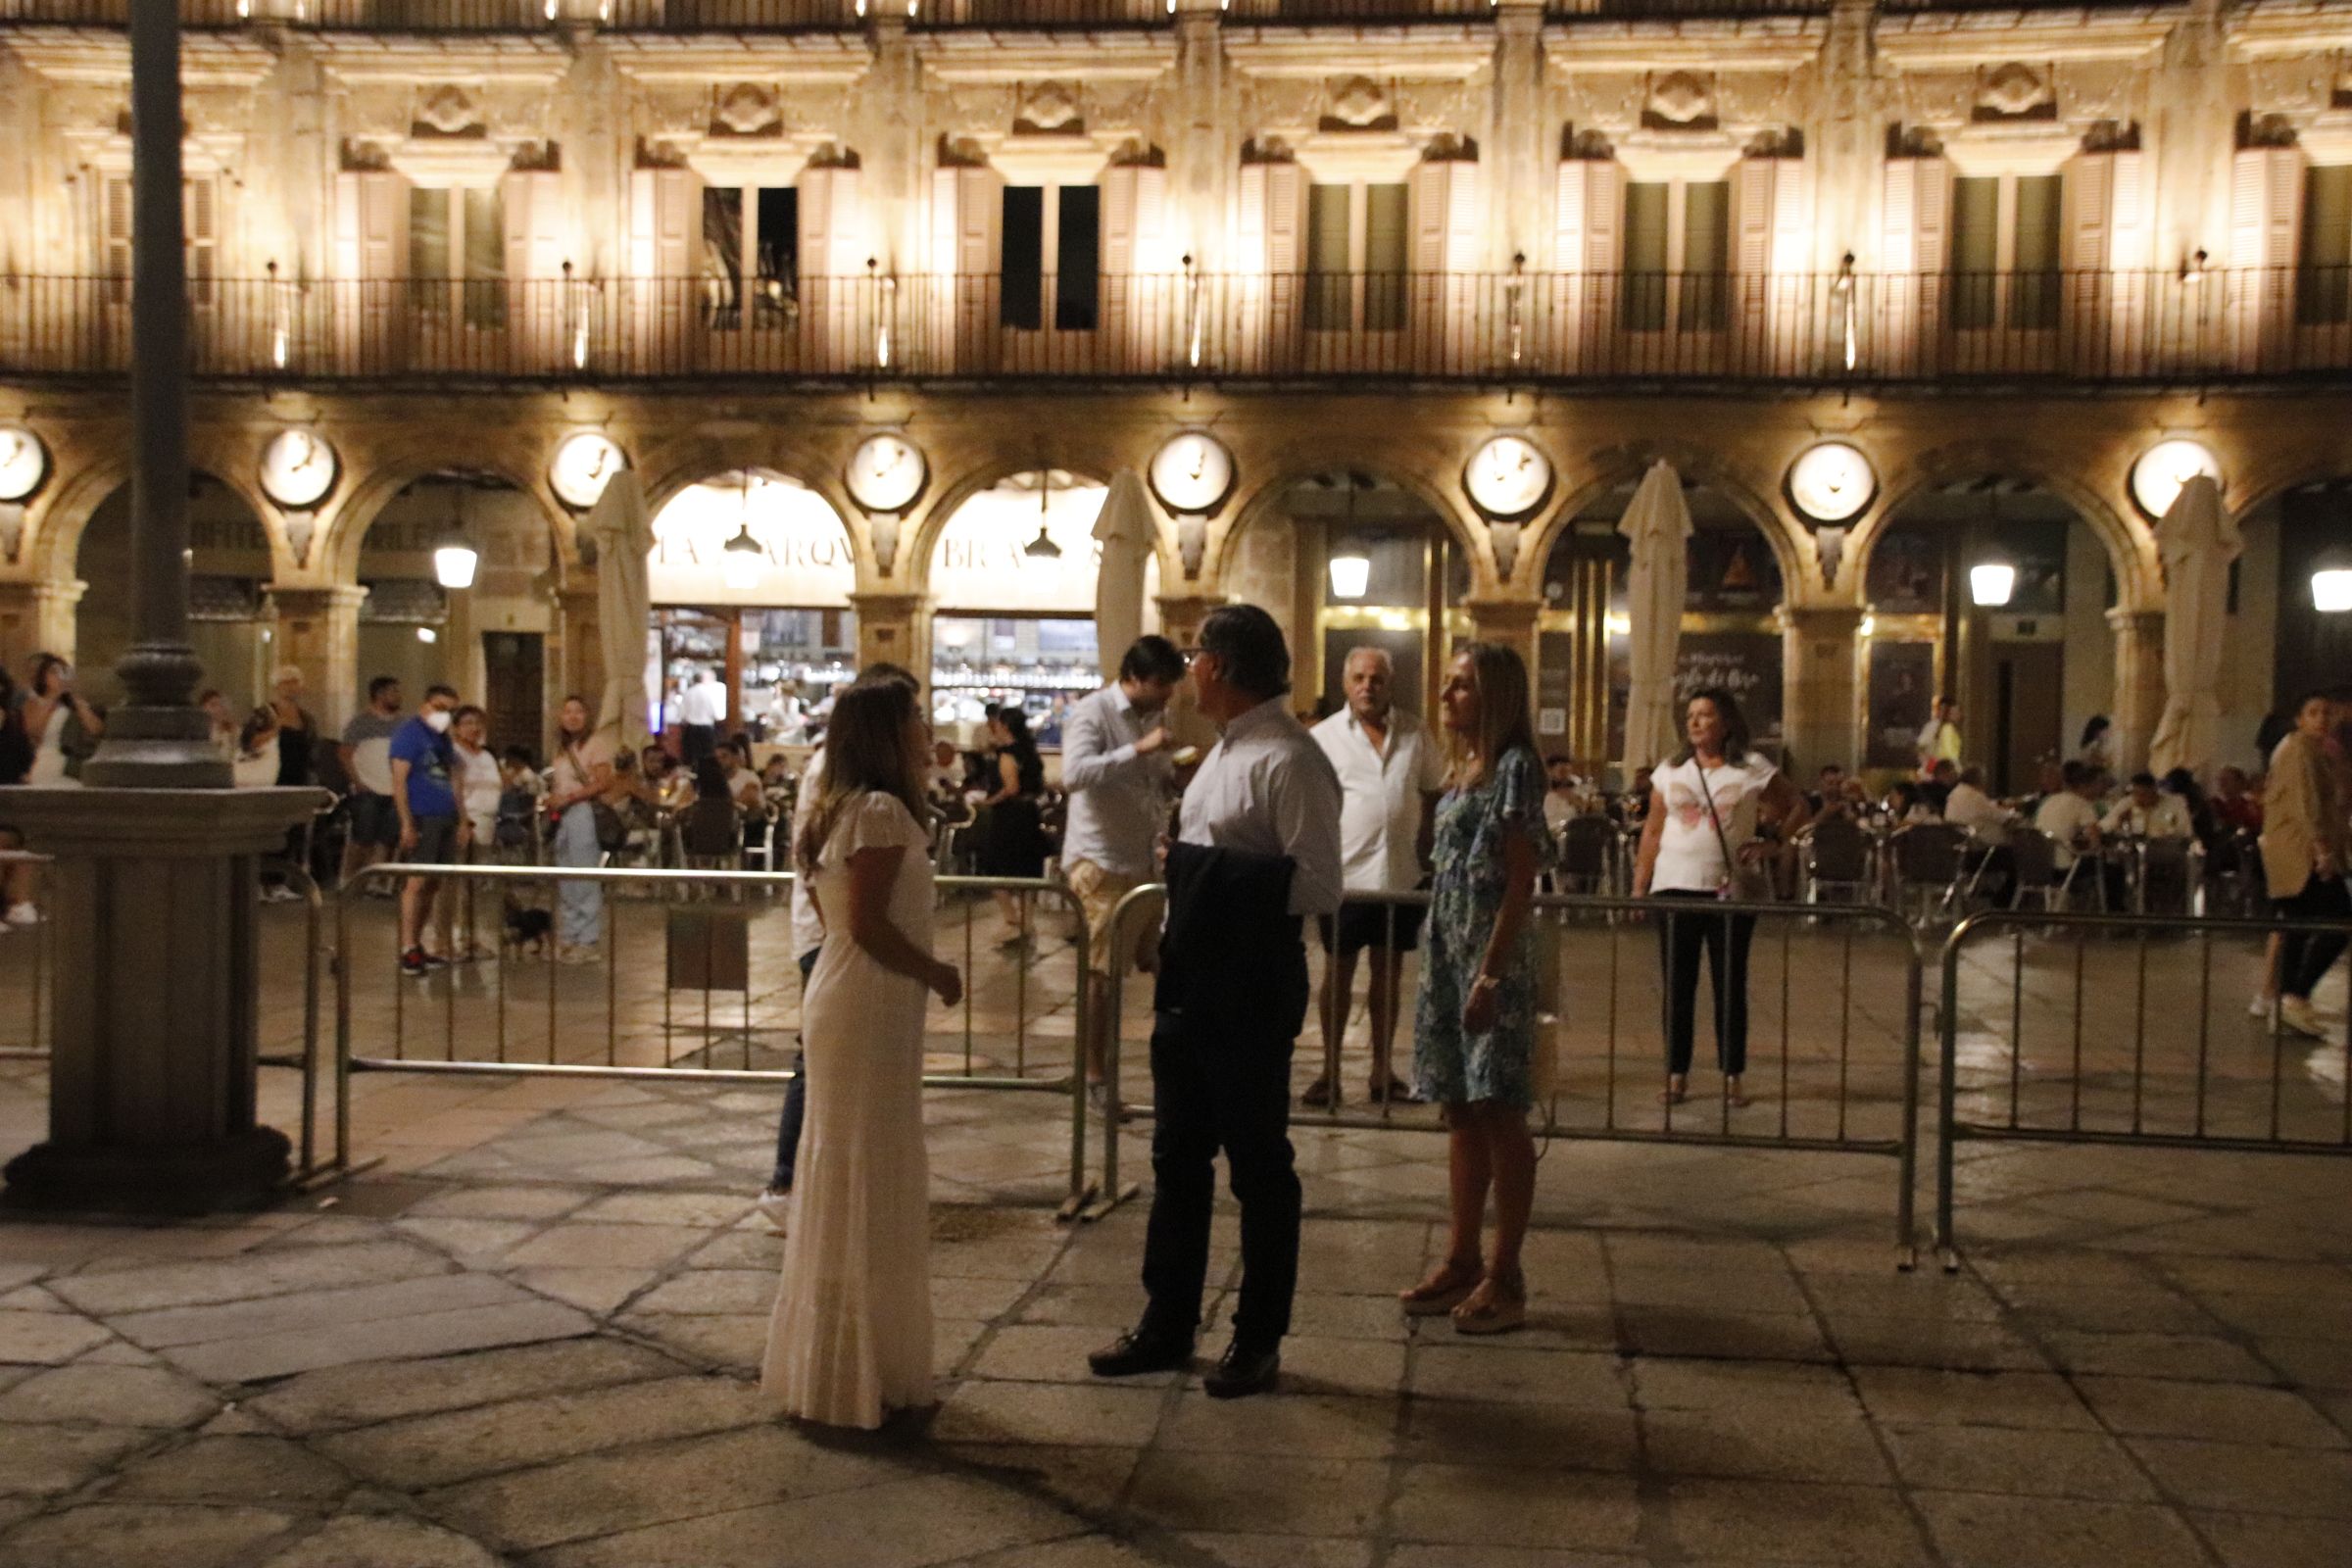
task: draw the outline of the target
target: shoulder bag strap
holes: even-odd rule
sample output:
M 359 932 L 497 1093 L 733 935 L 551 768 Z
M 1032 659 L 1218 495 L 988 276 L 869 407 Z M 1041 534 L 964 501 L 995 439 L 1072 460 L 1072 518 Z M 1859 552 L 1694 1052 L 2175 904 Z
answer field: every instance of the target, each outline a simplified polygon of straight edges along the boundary
M 1736 885 L 1739 867 L 1714 802 L 1704 767 L 1693 751 L 1692 764 L 1698 775 L 1702 800 L 1725 860 L 1723 888 L 1727 897 Z

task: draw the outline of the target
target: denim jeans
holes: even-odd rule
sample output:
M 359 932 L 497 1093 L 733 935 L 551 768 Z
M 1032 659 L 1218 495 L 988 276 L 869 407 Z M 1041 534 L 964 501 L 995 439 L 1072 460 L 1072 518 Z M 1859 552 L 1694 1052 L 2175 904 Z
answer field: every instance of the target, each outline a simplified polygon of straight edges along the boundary
M 779 1123 L 775 1162 L 769 1184 L 771 1191 L 790 1191 L 795 1177 L 798 1147 L 806 1115 L 806 1053 L 796 1050 L 793 1077 L 787 1086 Z M 809 978 L 821 949 L 813 949 L 800 956 L 798 963 L 803 984 L 804 1004 Z
M 590 947 L 601 941 L 604 896 L 600 882 L 571 880 L 559 882 L 559 940 L 567 947 Z M 564 810 L 559 822 L 555 844 L 555 861 L 562 866 L 593 868 L 599 864 L 601 856 L 592 805 L 580 801 Z

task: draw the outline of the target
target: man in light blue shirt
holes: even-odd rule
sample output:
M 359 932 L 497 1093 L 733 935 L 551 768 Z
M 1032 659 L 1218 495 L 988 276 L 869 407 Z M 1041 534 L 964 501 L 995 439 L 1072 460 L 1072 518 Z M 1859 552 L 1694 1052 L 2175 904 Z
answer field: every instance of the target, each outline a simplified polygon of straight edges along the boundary
M 1086 1043 L 1088 1075 L 1101 1109 L 1108 1110 L 1102 1086 L 1110 1020 L 1106 1017 L 1106 990 L 1113 963 L 1109 938 L 1112 913 L 1125 895 L 1154 877 L 1154 849 L 1173 798 L 1173 765 L 1164 710 L 1185 673 L 1180 652 L 1162 636 L 1148 635 L 1137 640 L 1122 657 L 1118 680 L 1072 705 L 1064 720 L 1061 781 L 1068 798 L 1061 858 L 1063 875 L 1084 908 L 1089 934 L 1087 977 L 1094 1029 Z M 1137 947 L 1117 960 L 1149 966 L 1157 922 L 1141 922 L 1136 928 Z

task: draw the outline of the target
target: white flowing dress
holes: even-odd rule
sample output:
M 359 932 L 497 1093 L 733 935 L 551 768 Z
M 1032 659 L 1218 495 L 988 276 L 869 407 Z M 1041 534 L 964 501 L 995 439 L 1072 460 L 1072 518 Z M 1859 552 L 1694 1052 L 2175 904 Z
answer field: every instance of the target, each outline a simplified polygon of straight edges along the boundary
M 67 773 L 68 760 L 63 750 L 64 734 L 73 710 L 70 703 L 61 701 L 52 710 L 45 723 L 43 734 L 36 738 L 35 754 L 24 781 L 27 785 L 48 788 L 64 788 L 78 787 L 80 781 Z
M 919 982 L 885 969 L 848 937 L 849 857 L 865 848 L 906 847 L 889 900 L 890 920 L 921 951 L 932 947 L 934 892 L 927 834 L 898 798 L 875 792 L 845 808 L 819 858 L 812 889 L 833 926 L 809 980 L 803 1010 L 808 1108 L 799 1147 L 795 1200 L 764 1359 L 762 1388 L 785 1414 L 830 1425 L 876 1428 L 889 1410 L 926 1405 L 932 1400 L 932 1319 L 928 1282 L 928 1176 L 920 1084 L 927 991 Z

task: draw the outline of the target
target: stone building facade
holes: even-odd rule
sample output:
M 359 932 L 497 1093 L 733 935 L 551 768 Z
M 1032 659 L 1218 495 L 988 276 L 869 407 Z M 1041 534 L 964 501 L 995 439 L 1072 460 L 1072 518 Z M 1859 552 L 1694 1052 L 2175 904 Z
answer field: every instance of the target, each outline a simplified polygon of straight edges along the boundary
M 1266 603 L 1293 632 L 1306 701 L 1357 626 L 1420 640 L 1423 689 L 1452 637 L 1511 640 L 1541 666 L 1546 748 L 1611 760 L 1613 519 L 1650 463 L 1674 463 L 1701 522 L 1686 639 L 1745 680 L 1799 761 L 1870 762 L 1934 687 L 1955 691 L 2004 768 L 2067 747 L 2087 715 L 2110 713 L 2136 760 L 2162 709 L 2165 582 L 2153 516 L 2182 472 L 2211 466 L 2246 538 L 2223 692 L 2237 760 L 2281 685 L 2341 664 L 2346 638 L 2304 586 L 2352 522 L 2338 494 L 2352 474 L 2352 6 L 2320 0 L 2031 7 L 1580 0 L 913 0 L 901 15 L 855 0 L 197 0 L 185 7 L 187 221 L 198 368 L 192 458 L 208 475 L 196 571 L 217 579 L 223 686 L 294 662 L 336 720 L 413 619 L 429 664 L 475 691 L 502 679 L 485 638 L 531 638 L 532 705 L 599 686 L 594 551 L 550 475 L 566 441 L 593 432 L 642 477 L 654 507 L 724 474 L 769 474 L 820 499 L 846 546 L 857 658 L 932 662 L 934 618 L 948 604 L 934 548 L 963 504 L 1020 474 L 1097 484 L 1204 433 L 1232 473 L 1214 494 L 1159 491 L 1158 612 L 1178 634 L 1230 596 Z M 1 657 L 46 648 L 99 661 L 126 462 L 127 48 L 103 0 L 0 0 L 0 443 L 38 443 L 0 478 Z M 1325 585 L 1337 547 L 1424 533 L 1420 571 L 1376 613 Z M 485 541 L 485 575 L 464 594 L 403 593 L 443 516 Z M 911 499 L 860 493 L 851 461 L 879 432 L 917 450 Z M 1967 599 L 1972 563 L 2020 556 L 2033 599 L 1995 610 Z M 1533 450 L 1540 483 L 1481 482 L 1480 463 Z M 268 471 L 289 430 L 331 482 Z M 1828 490 L 1791 470 L 1832 446 Z

